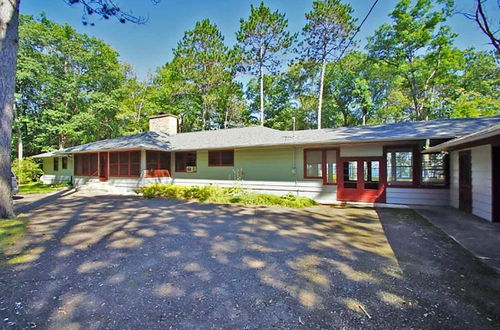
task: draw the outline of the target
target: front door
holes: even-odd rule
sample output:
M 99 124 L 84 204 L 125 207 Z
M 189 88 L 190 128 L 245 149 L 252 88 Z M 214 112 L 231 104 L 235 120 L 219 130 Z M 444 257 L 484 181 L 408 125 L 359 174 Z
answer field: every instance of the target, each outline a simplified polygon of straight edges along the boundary
M 472 187 L 471 164 L 471 151 L 460 151 L 459 154 L 459 209 L 465 212 L 472 213 Z
M 99 155 L 99 179 L 102 181 L 107 181 L 108 177 L 108 153 L 106 152 L 100 152 Z
M 342 158 L 341 163 L 341 174 L 339 180 L 337 194 L 337 199 L 341 201 L 346 201 L 369 202 L 373 203 L 377 202 L 381 203 L 385 202 L 385 168 L 382 157 L 371 157 L 367 158 Z

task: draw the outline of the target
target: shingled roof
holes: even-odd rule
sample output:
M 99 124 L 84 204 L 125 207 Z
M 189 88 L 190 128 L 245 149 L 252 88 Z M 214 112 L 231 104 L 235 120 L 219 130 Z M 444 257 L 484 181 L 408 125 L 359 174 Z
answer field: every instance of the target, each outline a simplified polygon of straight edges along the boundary
M 168 151 L 261 147 L 287 145 L 330 144 L 344 144 L 362 142 L 380 142 L 385 141 L 454 138 L 475 132 L 493 125 L 500 124 L 500 116 L 489 117 L 409 122 L 370 126 L 346 127 L 316 130 L 282 131 L 259 126 L 184 133 L 180 133 L 172 136 L 156 132 L 145 132 L 139 134 L 104 140 L 64 149 L 57 153 L 72 153 L 109 150 L 140 149 Z

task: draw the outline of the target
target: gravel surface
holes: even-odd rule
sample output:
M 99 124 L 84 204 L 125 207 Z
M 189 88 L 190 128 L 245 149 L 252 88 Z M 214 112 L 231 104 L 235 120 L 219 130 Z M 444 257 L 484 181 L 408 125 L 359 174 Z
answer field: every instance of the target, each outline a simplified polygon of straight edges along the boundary
M 26 237 L 0 257 L 0 328 L 136 329 L 199 328 L 455 328 L 499 329 L 500 279 L 441 232 L 410 210 L 316 207 L 299 210 L 276 208 L 234 206 L 131 197 L 87 196 L 76 193 L 40 206 L 23 215 L 31 219 Z

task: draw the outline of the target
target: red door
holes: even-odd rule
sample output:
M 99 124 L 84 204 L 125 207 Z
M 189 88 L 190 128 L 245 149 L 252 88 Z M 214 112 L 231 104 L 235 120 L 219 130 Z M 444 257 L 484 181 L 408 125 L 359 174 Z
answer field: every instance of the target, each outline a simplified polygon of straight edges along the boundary
M 471 154 L 470 150 L 459 152 L 459 209 L 465 212 L 472 213 L 472 186 L 471 163 Z
M 106 152 L 100 152 L 99 155 L 99 177 L 100 181 L 107 181 L 108 179 L 108 153 Z
M 337 200 L 344 201 L 369 202 L 373 203 L 377 202 L 381 203 L 385 203 L 385 167 L 382 157 L 365 157 L 361 158 L 342 158 L 337 193 Z

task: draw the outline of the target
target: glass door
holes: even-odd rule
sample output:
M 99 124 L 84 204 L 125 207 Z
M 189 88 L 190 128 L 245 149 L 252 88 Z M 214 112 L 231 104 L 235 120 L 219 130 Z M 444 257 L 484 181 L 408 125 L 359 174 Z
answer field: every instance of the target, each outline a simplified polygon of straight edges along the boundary
M 385 202 L 385 187 L 383 183 L 384 173 L 382 157 L 378 157 L 368 158 L 364 157 L 362 158 L 342 158 L 340 162 L 342 171 L 342 175 L 339 181 L 337 195 L 337 199 L 341 201 L 373 202 Z

